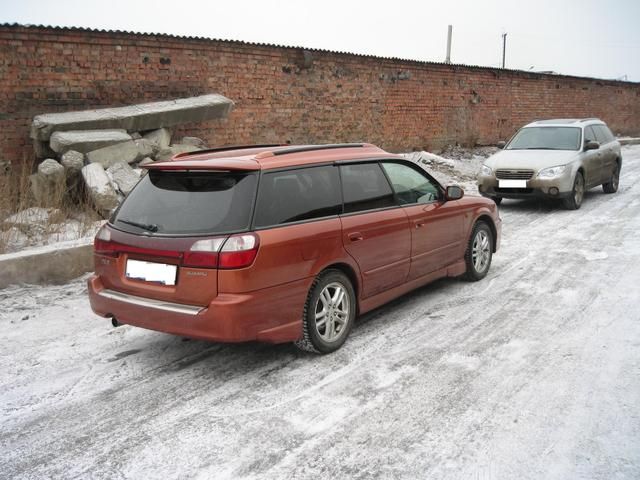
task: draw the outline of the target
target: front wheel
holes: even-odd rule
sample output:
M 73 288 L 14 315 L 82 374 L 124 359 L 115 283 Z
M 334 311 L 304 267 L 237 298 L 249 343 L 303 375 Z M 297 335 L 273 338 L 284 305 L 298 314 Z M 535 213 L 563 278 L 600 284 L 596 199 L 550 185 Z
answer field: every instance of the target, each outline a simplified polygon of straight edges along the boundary
M 318 353 L 330 353 L 341 347 L 345 342 L 355 320 L 356 310 L 356 299 L 354 290 L 351 282 L 345 274 L 338 270 L 329 269 L 323 272 L 316 278 L 309 292 L 303 312 L 303 337 L 294 344 L 302 350 Z
M 584 178 L 581 172 L 577 172 L 574 181 L 574 183 L 571 195 L 567 198 L 563 200 L 563 204 L 566 209 L 571 210 L 575 210 L 579 209 L 583 200 L 585 188 Z
M 480 221 L 475 224 L 472 232 L 465 255 L 466 268 L 465 279 L 472 281 L 476 281 L 480 280 L 486 276 L 491 265 L 493 248 L 493 232 L 487 223 Z
M 620 168 L 619 164 L 617 162 L 610 178 L 608 182 L 603 184 L 602 186 L 604 193 L 610 194 L 617 192 L 619 184 Z

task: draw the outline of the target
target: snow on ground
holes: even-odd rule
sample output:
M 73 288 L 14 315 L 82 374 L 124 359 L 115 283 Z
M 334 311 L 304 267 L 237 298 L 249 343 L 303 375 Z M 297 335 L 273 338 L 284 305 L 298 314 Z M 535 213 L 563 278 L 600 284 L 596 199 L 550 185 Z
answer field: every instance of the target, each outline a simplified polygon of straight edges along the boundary
M 289 345 L 226 345 L 192 341 L 126 326 L 115 329 L 89 310 L 84 278 L 58 287 L 12 287 L 0 291 L 0 327 L 3 341 L 0 353 L 0 478 L 289 479 L 380 478 L 479 479 L 640 479 L 640 269 L 640 148 L 625 146 L 620 192 L 606 196 L 599 188 L 588 192 L 581 210 L 568 212 L 551 203 L 504 201 L 500 209 L 503 220 L 503 240 L 487 278 L 478 283 L 441 280 L 360 318 L 344 348 L 329 356 L 306 355 Z
M 452 158 L 447 158 L 428 152 L 423 151 L 401 154 L 407 159 L 417 163 L 424 168 L 444 186 L 453 185 L 460 185 L 466 193 L 477 195 L 478 193 L 476 182 L 477 175 L 486 157 L 479 155 L 468 154 L 464 157 L 456 156 Z
M 77 214 L 75 218 L 68 218 L 63 221 L 64 215 L 60 210 L 53 208 L 31 207 L 0 220 L 0 252 L 7 254 L 24 251 L 35 248 L 54 245 L 58 243 L 93 238 L 99 229 L 104 224 L 104 220 L 95 221 L 84 214 Z

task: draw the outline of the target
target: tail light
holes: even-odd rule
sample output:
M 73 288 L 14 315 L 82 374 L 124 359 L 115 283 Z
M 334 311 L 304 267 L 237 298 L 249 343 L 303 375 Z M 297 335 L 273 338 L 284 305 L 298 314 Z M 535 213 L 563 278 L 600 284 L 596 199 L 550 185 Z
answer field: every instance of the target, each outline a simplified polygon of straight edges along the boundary
M 190 250 L 185 252 L 182 264 L 185 266 L 203 268 L 217 268 L 220 249 L 224 243 L 225 238 L 214 238 L 212 239 L 206 239 L 197 241 L 191 246 Z
M 111 241 L 111 234 L 109 230 L 103 225 L 97 233 L 94 239 L 94 252 L 103 255 L 113 256 L 117 256 L 117 252 L 114 247 L 114 245 Z
M 219 258 L 219 268 L 224 269 L 232 269 L 248 267 L 253 263 L 257 254 L 259 246 L 259 239 L 257 235 L 253 234 L 243 234 L 229 237 L 220 251 Z
M 135 253 L 145 255 L 166 257 L 173 258 L 182 258 L 182 253 L 178 251 L 168 250 L 161 250 L 139 247 L 119 243 L 111 240 L 111 231 L 104 226 L 98 231 L 94 240 L 94 252 L 101 255 L 116 257 L 121 253 Z
M 116 257 L 121 253 L 134 253 L 144 255 L 181 259 L 181 265 L 189 267 L 204 268 L 236 269 L 250 266 L 256 257 L 259 246 L 259 237 L 254 234 L 240 234 L 225 238 L 211 238 L 199 240 L 193 243 L 187 251 L 171 250 L 158 250 L 127 245 L 112 241 L 110 230 L 104 226 L 98 232 L 94 240 L 94 250 L 96 254 Z

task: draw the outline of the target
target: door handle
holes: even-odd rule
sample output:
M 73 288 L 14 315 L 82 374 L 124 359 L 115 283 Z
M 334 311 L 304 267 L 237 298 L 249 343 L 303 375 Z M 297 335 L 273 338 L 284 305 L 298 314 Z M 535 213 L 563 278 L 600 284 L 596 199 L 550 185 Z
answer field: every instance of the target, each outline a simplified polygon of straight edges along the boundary
M 352 232 L 354 233 L 349 233 L 348 236 L 349 240 L 352 242 L 360 241 L 364 239 L 363 235 L 359 232 Z
M 427 224 L 428 220 L 428 218 L 421 218 L 414 221 L 415 228 L 419 228 L 423 227 Z

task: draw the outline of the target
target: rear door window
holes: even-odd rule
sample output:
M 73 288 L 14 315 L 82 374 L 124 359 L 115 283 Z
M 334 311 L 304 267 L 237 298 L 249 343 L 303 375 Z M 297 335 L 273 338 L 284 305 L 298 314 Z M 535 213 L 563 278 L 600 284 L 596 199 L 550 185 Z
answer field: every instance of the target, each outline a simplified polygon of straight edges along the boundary
M 294 222 L 303 221 L 337 215 L 342 212 L 342 201 L 337 167 L 331 166 L 320 166 L 262 174 L 254 223 L 256 227 L 274 226 Z
M 604 144 L 609 142 L 613 140 L 614 138 L 608 128 L 604 125 L 595 125 L 593 126 L 597 139 L 600 144 Z
M 393 191 L 379 164 L 377 163 L 366 163 L 364 164 L 344 165 L 340 167 L 341 171 L 345 213 L 351 213 L 368 210 L 392 207 L 397 205 L 394 196 Z
M 424 174 L 409 166 L 398 163 L 384 162 L 382 165 L 391 183 L 400 204 L 430 203 L 438 200 L 440 196 L 439 190 L 436 184 Z
M 133 233 L 148 232 L 171 235 L 212 234 L 227 233 L 248 230 L 257 182 L 257 174 L 244 172 L 183 172 L 151 170 L 131 192 L 113 218 L 112 223 L 119 229 Z
M 594 131 L 592 127 L 591 126 L 587 126 L 584 130 L 585 134 L 585 144 L 592 141 L 598 141 Z

